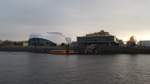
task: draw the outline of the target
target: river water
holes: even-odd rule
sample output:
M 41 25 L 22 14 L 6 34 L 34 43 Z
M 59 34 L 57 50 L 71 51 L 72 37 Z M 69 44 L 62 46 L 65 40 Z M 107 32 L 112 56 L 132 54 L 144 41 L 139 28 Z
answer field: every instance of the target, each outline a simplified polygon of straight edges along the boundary
M 0 84 L 150 84 L 150 55 L 129 55 L 125 54 L 109 55 L 74 55 L 68 56 L 62 55 L 39 54 L 35 53 L 19 52 L 0 52 Z

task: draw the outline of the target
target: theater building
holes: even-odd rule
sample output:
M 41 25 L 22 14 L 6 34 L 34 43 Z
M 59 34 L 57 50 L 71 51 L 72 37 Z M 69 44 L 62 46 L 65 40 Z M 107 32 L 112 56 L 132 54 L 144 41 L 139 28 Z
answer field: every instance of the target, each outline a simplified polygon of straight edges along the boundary
M 62 33 L 56 32 L 48 32 L 46 33 L 35 33 L 31 34 L 28 41 L 28 45 L 31 46 L 45 46 L 46 47 L 59 45 L 63 43 L 67 43 L 66 42 L 65 38 Z

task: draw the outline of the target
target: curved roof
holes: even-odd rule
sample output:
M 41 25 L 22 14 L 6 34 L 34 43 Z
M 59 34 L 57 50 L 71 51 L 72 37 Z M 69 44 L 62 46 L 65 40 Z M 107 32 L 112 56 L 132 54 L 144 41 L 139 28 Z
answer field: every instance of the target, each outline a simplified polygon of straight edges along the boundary
M 68 42 L 66 42 L 66 38 L 62 33 L 56 32 L 48 32 L 46 33 L 32 33 L 29 38 L 29 39 L 36 38 L 40 38 L 48 40 L 53 42 L 57 44 L 66 43 Z

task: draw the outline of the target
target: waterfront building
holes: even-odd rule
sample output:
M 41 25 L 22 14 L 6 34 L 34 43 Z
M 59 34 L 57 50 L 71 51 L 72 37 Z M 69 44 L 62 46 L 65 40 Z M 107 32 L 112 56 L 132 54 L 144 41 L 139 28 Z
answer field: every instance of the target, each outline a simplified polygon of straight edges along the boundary
M 22 44 L 23 47 L 27 47 L 28 45 L 28 41 L 23 41 Z
M 108 47 L 117 47 L 122 46 L 124 45 L 122 40 L 120 40 L 117 38 L 115 38 L 117 37 L 108 33 L 110 32 L 106 32 L 103 30 L 99 31 L 101 32 L 97 32 L 89 34 L 88 34 L 85 36 L 77 37 L 78 48 L 78 52 L 86 54 L 91 54 L 89 53 L 94 54 L 96 54 L 101 52 L 101 47 L 105 48 Z
M 29 42 L 29 46 L 55 46 L 57 45 L 49 40 L 41 38 L 32 38 L 30 39 L 29 40 L 28 44 Z
M 138 42 L 137 45 L 141 47 L 150 47 L 150 40 L 142 40 Z
M 134 36 L 131 36 L 129 40 L 127 42 L 126 46 L 129 47 L 135 47 L 136 45 L 136 41 Z
M 77 41 L 79 45 L 79 46 L 84 45 L 84 46 L 94 44 L 102 46 L 118 46 L 124 42 L 121 40 L 120 40 L 113 35 L 109 34 L 109 32 L 104 32 L 106 31 L 102 30 L 99 32 L 89 34 L 85 35 L 87 36 L 77 37 Z
M 46 46 L 46 47 L 59 45 L 63 43 L 66 43 L 66 39 L 64 35 L 62 33 L 56 32 L 48 32 L 46 33 L 35 33 L 31 34 L 28 42 L 29 44 L 29 46 Z

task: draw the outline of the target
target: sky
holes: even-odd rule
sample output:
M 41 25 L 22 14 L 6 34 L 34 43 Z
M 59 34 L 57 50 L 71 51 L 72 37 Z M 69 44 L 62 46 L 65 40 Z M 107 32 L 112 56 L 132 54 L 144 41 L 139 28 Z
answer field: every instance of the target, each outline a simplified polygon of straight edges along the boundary
M 28 40 L 30 34 L 33 33 L 55 32 L 60 32 L 66 35 L 67 36 L 72 38 L 72 40 L 76 40 L 77 35 L 78 36 L 82 36 L 88 33 L 97 32 L 101 30 L 103 30 L 107 31 L 121 39 L 126 40 L 128 40 L 131 35 L 135 36 L 137 40 L 150 40 L 150 0 L 0 0 L 0 39 L 3 40 Z

